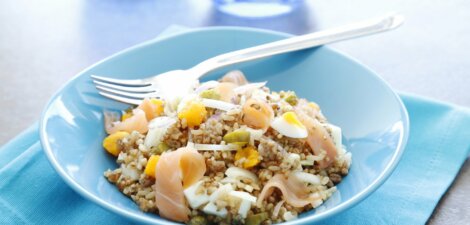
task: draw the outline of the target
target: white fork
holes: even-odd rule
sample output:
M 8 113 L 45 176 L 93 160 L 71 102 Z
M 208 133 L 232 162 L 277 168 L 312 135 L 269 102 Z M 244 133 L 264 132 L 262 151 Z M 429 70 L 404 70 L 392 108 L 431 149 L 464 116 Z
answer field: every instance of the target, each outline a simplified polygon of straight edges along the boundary
M 348 25 L 285 39 L 261 45 L 219 55 L 206 60 L 187 70 L 176 70 L 165 72 L 155 76 L 143 79 L 135 79 L 129 80 L 112 78 L 94 75 L 91 76 L 100 94 L 106 97 L 125 103 L 137 105 L 146 97 L 159 97 L 179 95 L 183 91 L 188 90 L 191 85 L 200 78 L 209 72 L 222 67 L 278 54 L 300 50 L 339 41 L 387 31 L 396 28 L 402 24 L 405 18 L 402 15 L 393 13 L 379 18 L 376 18 Z

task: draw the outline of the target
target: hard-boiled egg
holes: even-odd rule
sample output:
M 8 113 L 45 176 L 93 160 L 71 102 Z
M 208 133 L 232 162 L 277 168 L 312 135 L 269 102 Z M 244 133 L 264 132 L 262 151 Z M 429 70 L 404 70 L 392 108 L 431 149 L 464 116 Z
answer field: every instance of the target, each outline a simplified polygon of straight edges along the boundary
M 230 184 L 224 184 L 226 185 L 222 185 L 215 191 L 209 196 L 209 202 L 203 207 L 203 211 L 207 214 L 209 214 L 221 217 L 226 217 L 228 211 L 224 208 L 220 209 L 215 205 L 215 201 L 220 198 L 227 195 L 234 190 Z
M 203 209 L 203 212 L 207 214 L 213 215 L 224 218 L 226 217 L 228 212 L 226 208 L 217 209 L 219 208 L 213 202 L 209 202 Z
M 287 112 L 282 115 L 282 116 L 275 118 L 271 124 L 271 127 L 277 131 L 281 134 L 288 137 L 295 138 L 305 138 L 309 135 L 308 134 L 306 127 L 300 122 L 295 112 Z
M 191 208 L 195 209 L 204 204 L 208 202 L 209 202 L 209 197 L 206 190 L 204 190 L 204 193 L 197 193 L 203 181 L 200 181 L 192 185 L 184 190 L 184 194 Z
M 240 207 L 239 205 L 238 213 L 242 218 L 246 218 L 247 214 L 251 207 L 251 205 L 255 203 L 257 199 L 257 198 L 245 192 L 241 191 L 231 191 L 229 194 L 230 196 L 238 199 L 241 200 Z

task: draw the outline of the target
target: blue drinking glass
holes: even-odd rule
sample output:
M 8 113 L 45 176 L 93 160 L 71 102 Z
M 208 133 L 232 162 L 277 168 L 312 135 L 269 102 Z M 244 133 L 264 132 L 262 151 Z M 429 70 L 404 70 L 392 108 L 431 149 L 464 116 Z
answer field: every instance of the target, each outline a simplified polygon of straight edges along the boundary
M 304 0 L 213 0 L 218 10 L 224 13 L 236 16 L 245 17 L 259 18 L 266 17 L 270 17 L 287 14 L 291 12 L 301 4 Z

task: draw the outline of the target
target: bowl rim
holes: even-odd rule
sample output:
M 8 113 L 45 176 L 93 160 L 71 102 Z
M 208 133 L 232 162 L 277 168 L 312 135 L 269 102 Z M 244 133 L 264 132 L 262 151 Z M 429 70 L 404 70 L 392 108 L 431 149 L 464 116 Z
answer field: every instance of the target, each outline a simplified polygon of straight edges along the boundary
M 243 27 L 225 26 L 220 26 L 216 27 L 188 28 L 188 30 L 177 32 L 152 39 L 122 50 L 107 57 L 91 65 L 74 76 L 69 80 L 57 91 L 52 96 L 48 101 L 41 114 L 39 127 L 40 135 L 40 140 L 44 151 L 51 165 L 60 176 L 71 188 L 82 196 L 103 208 L 136 221 L 145 223 L 180 224 L 161 218 L 157 219 L 142 216 L 113 205 L 101 199 L 88 191 L 67 174 L 54 156 L 52 149 L 48 141 L 48 135 L 46 131 L 47 118 L 45 117 L 51 105 L 65 89 L 69 86 L 76 80 L 98 65 L 115 57 L 120 56 L 141 48 L 144 48 L 154 43 L 183 35 L 190 35 L 196 33 L 216 31 L 244 31 L 268 34 L 286 38 L 293 36 L 292 34 L 264 29 Z M 376 79 L 392 92 L 394 98 L 398 103 L 403 124 L 403 128 L 399 138 L 398 144 L 390 161 L 376 179 L 369 185 L 350 199 L 331 209 L 316 215 L 312 215 L 281 223 L 286 225 L 305 224 L 319 221 L 343 211 L 354 206 L 369 196 L 383 184 L 392 173 L 396 167 L 404 151 L 409 135 L 409 118 L 408 113 L 401 99 L 386 81 L 370 68 L 347 54 L 329 47 L 322 46 L 322 47 L 351 61 L 368 71 Z

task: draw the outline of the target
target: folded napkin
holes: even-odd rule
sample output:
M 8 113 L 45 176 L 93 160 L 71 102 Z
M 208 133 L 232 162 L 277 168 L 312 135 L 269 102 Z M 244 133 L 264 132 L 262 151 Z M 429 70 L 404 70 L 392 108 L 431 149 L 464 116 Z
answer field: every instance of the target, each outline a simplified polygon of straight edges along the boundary
M 326 224 L 424 224 L 428 220 L 440 198 L 451 184 L 463 163 L 466 159 L 470 149 L 470 110 L 465 108 L 446 104 L 423 98 L 402 94 L 401 97 L 404 102 L 410 116 L 410 137 L 400 163 L 389 179 L 374 193 L 355 207 L 322 222 Z M 0 224 L 126 224 L 131 223 L 118 215 L 107 211 L 81 197 L 65 184 L 49 163 L 46 158 L 39 140 L 38 125 L 35 124 L 0 149 Z M 170 32 L 181 30 L 173 27 Z

